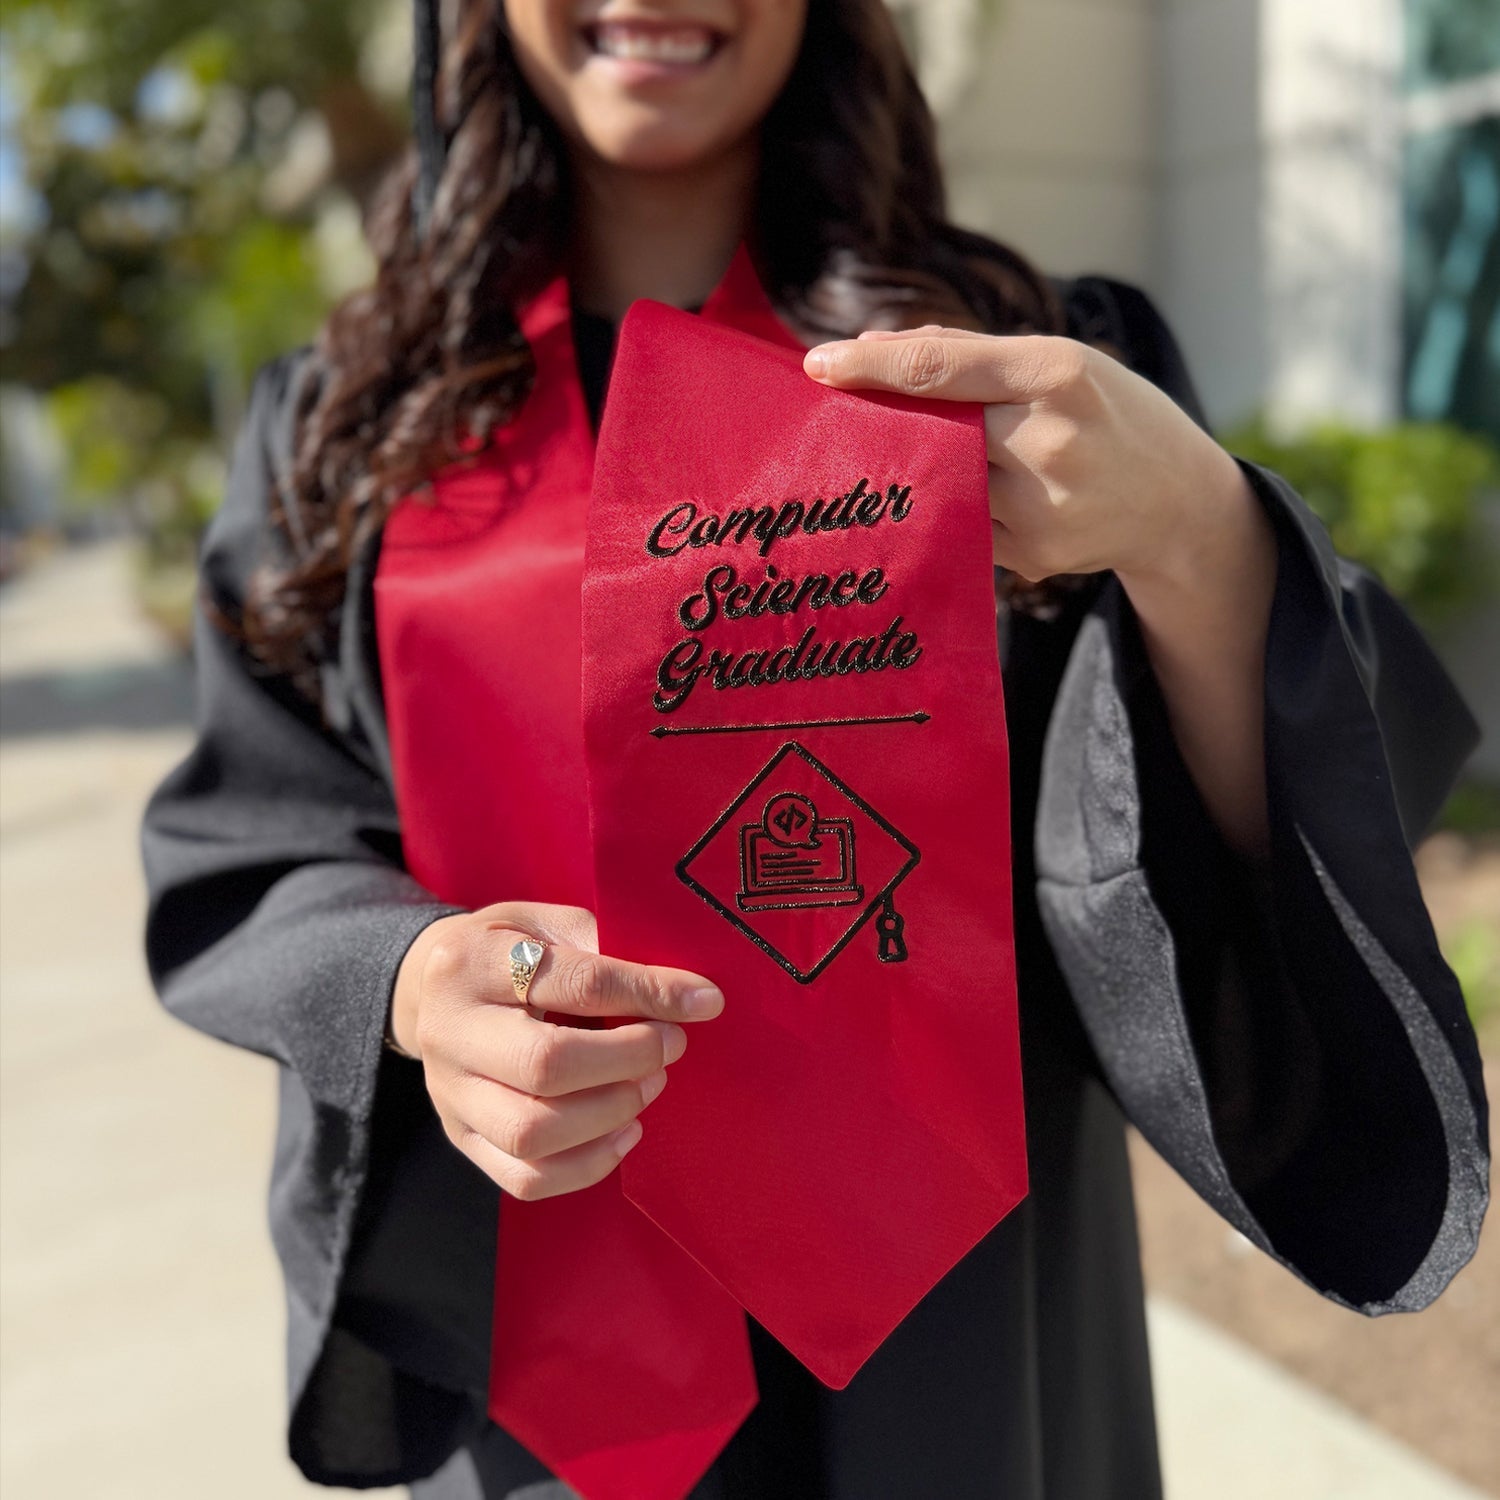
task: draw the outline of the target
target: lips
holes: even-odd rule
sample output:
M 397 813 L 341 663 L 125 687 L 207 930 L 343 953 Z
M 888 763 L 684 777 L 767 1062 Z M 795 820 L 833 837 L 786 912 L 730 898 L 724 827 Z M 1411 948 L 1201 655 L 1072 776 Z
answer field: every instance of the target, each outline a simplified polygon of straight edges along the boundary
M 686 23 L 659 23 L 624 20 L 598 22 L 584 29 L 585 40 L 593 54 L 616 61 L 665 68 L 693 68 L 706 63 L 726 40 L 723 34 L 704 26 Z

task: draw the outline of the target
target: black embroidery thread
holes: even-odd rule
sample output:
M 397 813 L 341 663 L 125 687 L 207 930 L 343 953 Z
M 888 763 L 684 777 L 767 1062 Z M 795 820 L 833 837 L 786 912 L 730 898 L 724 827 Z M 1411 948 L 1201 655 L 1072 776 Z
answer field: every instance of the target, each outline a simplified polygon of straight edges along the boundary
M 859 716 L 789 721 L 774 721 L 754 723 L 683 726 L 658 725 L 647 732 L 657 739 L 674 736 L 814 728 L 913 723 L 919 725 L 929 722 L 932 716 L 927 712 L 919 710 L 910 713 L 878 716 Z
M 909 516 L 914 504 L 910 484 L 890 483 L 883 492 L 868 490 L 869 478 L 861 478 L 850 490 L 830 500 L 821 497 L 808 502 L 792 498 L 775 505 L 735 507 L 720 515 L 713 512 L 700 513 L 696 501 L 681 501 L 661 517 L 646 538 L 645 551 L 656 558 L 674 557 L 684 550 L 754 542 L 761 557 L 767 557 L 775 544 L 799 532 L 814 535 L 878 525 L 885 517 L 898 524 Z
M 888 892 L 881 913 L 876 922 L 879 939 L 878 959 L 884 963 L 904 962 L 908 955 L 904 939 L 904 919 L 894 906 L 893 893 Z
M 795 644 L 739 651 L 705 647 L 701 638 L 691 635 L 671 647 L 658 665 L 653 705 L 659 713 L 671 713 L 681 706 L 701 679 L 716 691 L 910 668 L 925 654 L 915 630 L 903 629 L 904 617 L 898 613 L 882 633 L 829 641 L 821 638 L 816 625 L 809 625 Z
M 811 752 L 797 742 L 787 740 L 674 867 L 679 879 L 802 985 L 811 984 L 879 910 L 882 915 L 876 929 L 880 936 L 879 958 L 884 962 L 901 962 L 908 956 L 904 936 L 904 920 L 894 911 L 894 891 L 920 862 L 920 850 Z M 846 931 L 810 969 L 804 971 L 751 926 L 735 907 L 746 890 L 745 835 L 758 825 L 748 822 L 738 830 L 741 849 L 741 888 L 732 907 L 695 878 L 689 867 L 791 755 L 798 756 L 842 797 L 894 841 L 907 856 L 898 869 L 866 902 Z M 813 800 L 797 792 L 773 793 L 762 809 L 761 823 L 781 808 L 801 802 L 804 817 Z M 851 889 L 854 876 L 854 831 L 851 824 L 847 837 L 847 867 L 843 890 Z M 783 834 L 795 835 L 798 827 L 790 816 Z M 782 906 L 815 904 L 796 900 Z M 864 899 L 862 887 L 851 903 Z M 828 824 L 849 820 L 825 819 Z M 818 821 L 815 808 L 812 814 L 815 827 Z M 836 904 L 825 900 L 817 905 Z
M 740 825 L 740 883 L 735 903 L 741 911 L 812 909 L 858 904 L 864 893 L 857 880 L 857 853 L 852 819 L 820 817 L 812 799 L 801 793 L 789 792 L 771 796 L 758 820 Z
M 707 571 L 700 589 L 680 602 L 677 612 L 680 623 L 691 632 L 705 630 L 721 616 L 732 620 L 799 613 L 805 604 L 809 609 L 844 608 L 852 604 L 874 604 L 890 589 L 882 567 L 847 568 L 835 574 L 819 572 L 784 577 L 774 564 L 766 564 L 765 577 L 758 582 L 743 581 L 732 564 L 718 564 Z

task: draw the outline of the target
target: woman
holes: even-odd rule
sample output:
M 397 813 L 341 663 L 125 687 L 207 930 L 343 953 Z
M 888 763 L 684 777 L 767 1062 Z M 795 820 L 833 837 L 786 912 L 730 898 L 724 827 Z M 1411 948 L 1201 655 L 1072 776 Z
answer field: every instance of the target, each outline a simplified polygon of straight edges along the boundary
M 1431 822 L 1476 734 L 1472 722 L 1417 632 L 1374 579 L 1334 557 L 1319 524 L 1278 476 L 1232 459 L 1209 437 L 1172 338 L 1140 292 L 1100 278 L 1050 285 L 1013 254 L 945 223 L 930 123 L 880 0 L 459 0 L 438 50 L 419 13 L 418 156 L 396 173 L 371 222 L 378 278 L 334 313 L 316 341 L 260 371 L 222 510 L 205 541 L 199 744 L 156 794 L 146 817 L 150 963 L 165 1004 L 196 1027 L 277 1058 L 282 1091 L 271 1218 L 288 1294 L 291 1454 L 320 1483 L 410 1484 L 416 1497 L 563 1495 L 543 1463 L 485 1414 L 499 1199 L 562 1199 L 608 1180 L 698 1028 L 734 1004 L 735 976 L 655 970 L 600 956 L 578 887 L 526 875 L 586 839 L 581 787 L 558 786 L 555 850 L 518 837 L 491 905 L 471 912 L 407 872 L 384 707 L 407 686 L 383 672 L 376 620 L 383 525 L 400 503 L 575 377 L 598 421 L 616 322 L 637 297 L 711 309 L 742 241 L 781 320 L 807 344 L 809 380 L 984 403 L 1011 760 L 1016 928 L 1031 1192 L 903 1321 L 844 1391 L 825 1390 L 759 1327 L 749 1326 L 759 1404 L 709 1455 L 694 1496 L 1145 1497 L 1159 1492 L 1123 1114 L 1228 1221 L 1326 1295 L 1369 1314 L 1425 1306 L 1470 1256 L 1486 1202 L 1485 1104 L 1473 1037 L 1423 908 L 1407 848 Z M 625 1018 L 606 1031 L 547 1026 L 543 1077 L 533 1020 L 507 978 L 511 947 L 524 936 L 549 940 L 528 996 L 534 1010 Z M 558 273 L 567 275 L 569 360 L 538 359 L 517 323 Z M 581 575 L 578 513 L 537 517 L 565 592 Z M 547 1276 L 507 1284 L 503 1261 L 498 1302 L 548 1295 Z M 531 647 L 568 671 L 568 635 Z M 562 729 L 533 759 L 577 755 Z M 523 764 L 509 802 L 535 811 Z

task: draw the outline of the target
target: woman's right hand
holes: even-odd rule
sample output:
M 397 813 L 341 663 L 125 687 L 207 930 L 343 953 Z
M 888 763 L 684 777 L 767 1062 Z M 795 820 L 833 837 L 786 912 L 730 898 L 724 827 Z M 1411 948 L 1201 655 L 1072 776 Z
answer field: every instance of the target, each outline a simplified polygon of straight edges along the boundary
M 392 999 L 391 1031 L 399 1047 L 422 1061 L 427 1088 L 449 1140 L 516 1199 L 532 1200 L 575 1191 L 603 1179 L 642 1136 L 638 1113 L 659 1095 L 666 1082 L 666 1067 L 683 1055 L 687 1039 L 681 1023 L 711 1019 L 723 1008 L 723 995 L 709 980 L 688 971 L 635 964 L 599 955 L 594 915 L 582 908 L 510 901 L 435 921 L 418 936 L 401 964 Z M 510 949 L 528 936 L 548 944 L 523 1006 L 517 998 L 510 979 Z M 598 1029 L 552 1023 L 547 1011 L 594 1019 L 640 1018 Z

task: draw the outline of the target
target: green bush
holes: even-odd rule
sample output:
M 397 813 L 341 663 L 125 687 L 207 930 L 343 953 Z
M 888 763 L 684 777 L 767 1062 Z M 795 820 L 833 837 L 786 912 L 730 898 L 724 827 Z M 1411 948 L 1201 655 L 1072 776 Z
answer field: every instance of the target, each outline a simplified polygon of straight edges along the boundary
M 1274 470 L 1295 487 L 1328 527 L 1338 551 L 1370 567 L 1428 625 L 1437 625 L 1486 596 L 1494 587 L 1497 568 L 1483 523 L 1482 505 L 1500 489 L 1500 452 L 1486 439 L 1442 423 L 1402 423 L 1371 432 L 1328 421 L 1290 437 L 1277 436 L 1259 419 L 1223 437 L 1230 452 Z
M 1441 828 L 1470 837 L 1500 834 L 1500 785 L 1480 779 L 1470 779 L 1461 783 L 1454 791 L 1443 811 L 1440 823 Z
M 64 454 L 67 511 L 74 514 L 95 510 L 122 509 L 145 536 L 152 560 L 193 562 L 198 536 L 220 501 L 224 479 L 225 461 L 212 437 L 176 428 L 166 398 L 107 375 L 96 375 L 53 388 L 47 395 L 47 408 Z
M 1471 918 L 1447 935 L 1443 943 L 1444 956 L 1459 982 L 1471 1020 L 1477 1028 L 1500 1022 L 1500 937 L 1491 923 L 1478 918 Z

